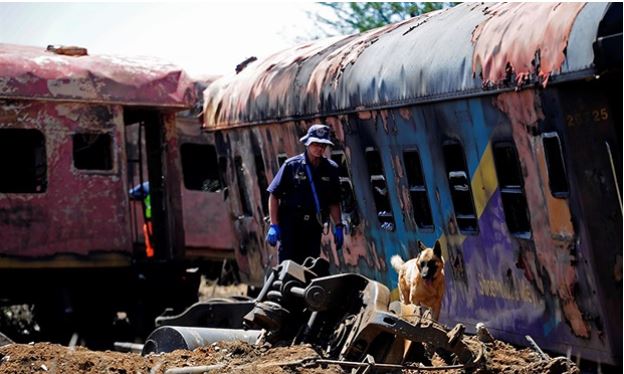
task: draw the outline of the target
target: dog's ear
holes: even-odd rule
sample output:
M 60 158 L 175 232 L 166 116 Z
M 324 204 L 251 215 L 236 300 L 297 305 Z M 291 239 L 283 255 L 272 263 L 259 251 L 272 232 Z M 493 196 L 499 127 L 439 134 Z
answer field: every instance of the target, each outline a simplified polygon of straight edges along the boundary
M 442 258 L 442 253 L 441 246 L 439 241 L 436 241 L 435 245 L 433 249 L 434 255 L 440 258 Z
M 417 240 L 418 246 L 421 252 L 422 251 L 423 251 L 427 249 L 427 248 L 422 241 L 418 240 L 418 242 Z

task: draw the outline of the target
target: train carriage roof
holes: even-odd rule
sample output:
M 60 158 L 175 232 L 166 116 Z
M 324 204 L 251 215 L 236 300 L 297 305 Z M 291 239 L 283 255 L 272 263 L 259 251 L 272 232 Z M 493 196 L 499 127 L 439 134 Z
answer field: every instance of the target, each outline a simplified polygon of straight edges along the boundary
M 0 44 L 0 99 L 53 100 L 109 104 L 114 103 L 125 105 L 182 108 L 190 108 L 196 98 L 194 84 L 188 76 L 178 67 L 149 57 L 129 57 L 98 55 L 84 55 L 84 49 L 75 47 L 51 47 L 47 50 L 43 48 L 8 44 Z
M 609 3 L 508 3 L 502 4 L 464 3 L 452 8 L 429 13 L 363 33 L 316 41 L 285 50 L 249 64 L 239 74 L 222 77 L 209 86 L 204 93 L 204 128 L 212 130 L 265 123 L 272 123 L 353 112 L 363 108 L 377 109 L 507 90 L 538 84 L 543 86 L 568 79 L 577 79 L 595 75 L 593 45 L 596 40 L 599 25 L 608 8 Z

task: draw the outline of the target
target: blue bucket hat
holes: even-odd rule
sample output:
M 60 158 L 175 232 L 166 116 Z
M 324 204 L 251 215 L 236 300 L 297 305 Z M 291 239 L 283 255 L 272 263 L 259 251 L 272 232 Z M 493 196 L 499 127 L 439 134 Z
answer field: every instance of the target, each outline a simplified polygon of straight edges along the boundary
M 308 130 L 307 134 L 299 140 L 307 147 L 312 143 L 316 143 L 327 144 L 333 146 L 335 145 L 329 140 L 331 131 L 330 127 L 326 125 L 320 124 L 313 124 Z

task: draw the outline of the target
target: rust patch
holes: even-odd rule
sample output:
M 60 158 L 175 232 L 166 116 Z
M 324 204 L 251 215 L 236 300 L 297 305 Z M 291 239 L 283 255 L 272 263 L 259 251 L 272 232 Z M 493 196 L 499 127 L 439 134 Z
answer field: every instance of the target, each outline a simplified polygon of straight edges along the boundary
M 412 118 L 412 112 L 409 107 L 403 107 L 399 108 L 399 113 L 401 117 L 402 118 L 407 121 L 410 121 Z
M 393 155 L 392 162 L 394 171 L 395 179 L 395 183 L 397 190 L 397 196 L 399 197 L 399 201 L 401 212 L 403 216 L 403 220 L 406 221 L 408 211 L 411 211 L 411 207 L 408 187 L 403 183 L 401 183 L 402 178 L 404 177 L 404 173 L 402 165 L 400 155 Z
M 550 289 L 543 289 L 544 293 L 549 292 L 559 298 L 564 316 L 569 323 L 574 334 L 580 337 L 589 338 L 590 334 L 590 327 L 584 319 L 581 311 L 575 299 L 573 290 L 577 279 L 575 264 L 576 260 L 570 249 L 574 247 L 574 233 L 562 237 L 557 234 L 551 223 L 550 215 L 557 212 L 548 212 L 548 197 L 550 193 L 547 187 L 549 181 L 541 179 L 539 155 L 540 138 L 531 135 L 527 128 L 534 128 L 538 121 L 544 118 L 538 98 L 533 90 L 526 90 L 515 93 L 504 93 L 499 95 L 494 99 L 494 103 L 502 112 L 506 113 L 511 123 L 513 136 L 526 180 L 525 188 L 536 254 L 537 270 L 526 266 L 532 263 L 532 258 L 524 258 L 525 274 L 529 271 L 549 278 Z M 539 283 L 534 280 L 538 289 L 543 290 Z
M 335 137 L 335 138 L 341 143 L 336 145 L 344 145 L 344 132 L 343 128 L 341 124 L 342 120 L 345 117 L 327 117 L 324 121 L 325 124 L 331 127 L 334 133 Z
M 335 88 L 343 72 L 347 66 L 354 63 L 358 58 L 367 48 L 378 40 L 381 36 L 394 30 L 414 20 L 410 19 L 388 25 L 360 34 L 353 38 L 347 43 L 334 51 L 326 58 L 321 61 L 313 70 L 307 85 L 307 92 L 317 95 L 321 92 L 323 85 L 328 84 Z
M 358 113 L 357 111 L 358 119 L 363 120 L 369 120 L 373 118 L 373 112 L 371 111 L 359 111 Z
M 126 174 L 126 163 L 121 161 L 124 156 L 123 145 L 123 111 L 121 106 L 93 106 L 82 104 L 35 101 L 18 103 L 1 101 L 2 109 L 10 112 L 17 121 L 0 124 L 0 128 L 38 129 L 44 135 L 47 167 L 47 191 L 42 194 L 20 193 L 0 195 L 0 241 L 3 245 L 0 252 L 4 255 L 32 258 L 48 256 L 61 252 L 87 256 L 97 251 L 115 251 L 128 255 L 132 250 L 130 227 L 128 220 L 127 182 L 121 176 Z M 76 169 L 73 163 L 72 133 L 86 130 L 110 134 L 112 139 L 113 170 L 95 171 Z
M 538 274 L 539 272 L 537 268 L 538 263 L 535 252 L 532 246 L 527 244 L 523 240 L 520 244 L 520 254 L 518 260 L 517 267 L 523 270 L 524 275 L 527 280 L 533 284 L 534 284 L 541 294 L 544 294 L 544 286 L 542 280 Z
M 381 119 L 385 133 L 387 134 L 389 133 L 388 120 L 389 112 L 386 110 L 380 110 L 379 112 L 379 116 Z
M 116 56 L 97 56 L 91 55 L 76 57 L 55 54 L 36 47 L 5 44 L 0 44 L 0 97 L 13 98 L 29 98 L 52 99 L 98 103 L 123 103 L 182 108 L 191 107 L 197 98 L 193 89 L 193 82 L 179 67 L 151 58 L 132 58 Z
M 311 42 L 292 49 L 285 50 L 274 54 L 264 59 L 251 63 L 240 73 L 232 77 L 227 85 L 216 90 L 212 90 L 210 85 L 204 93 L 204 97 L 209 98 L 204 104 L 204 126 L 209 127 L 228 120 L 234 118 L 236 113 L 242 113 L 249 106 L 257 102 L 266 104 L 270 97 L 288 100 L 293 96 L 292 92 L 294 88 L 292 84 L 299 71 L 299 65 L 310 58 L 321 53 L 335 43 L 348 37 L 341 36 L 318 41 Z
M 475 28 L 472 37 L 474 52 L 472 61 L 474 74 L 481 73 L 484 86 L 498 86 L 515 77 L 515 85 L 520 86 L 528 81 L 532 74 L 536 76 L 545 88 L 551 73 L 559 71 L 566 58 L 565 53 L 572 26 L 578 14 L 584 6 L 584 3 L 505 3 L 491 6 L 485 12 L 489 17 Z
M 393 167 L 397 177 L 399 178 L 403 178 L 404 174 L 404 172 L 402 166 L 400 155 L 394 155 L 392 159 L 393 163 Z M 397 185 L 399 185 L 399 180 L 397 180 Z
M 553 236 L 571 240 L 574 234 L 570 209 L 566 199 L 562 199 L 553 197 L 550 187 L 545 154 L 543 146 L 543 142 L 540 141 L 535 143 L 535 151 L 541 178 L 544 183 L 543 187 L 546 199 L 548 210 L 549 223 Z

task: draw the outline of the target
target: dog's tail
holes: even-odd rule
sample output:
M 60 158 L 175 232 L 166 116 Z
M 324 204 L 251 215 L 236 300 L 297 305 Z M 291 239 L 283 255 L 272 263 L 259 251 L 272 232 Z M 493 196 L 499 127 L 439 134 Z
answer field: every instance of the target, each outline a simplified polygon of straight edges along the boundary
M 392 266 L 395 270 L 398 273 L 404 263 L 404 261 L 399 255 L 395 255 L 391 257 L 391 261 L 390 261 Z

